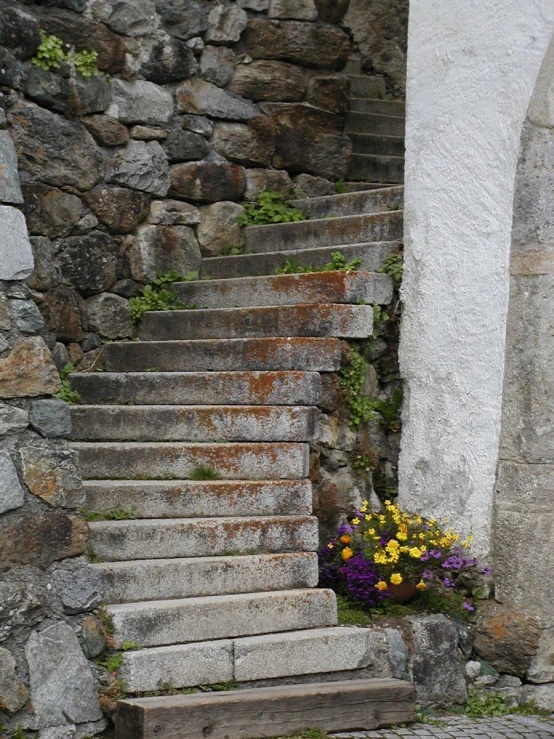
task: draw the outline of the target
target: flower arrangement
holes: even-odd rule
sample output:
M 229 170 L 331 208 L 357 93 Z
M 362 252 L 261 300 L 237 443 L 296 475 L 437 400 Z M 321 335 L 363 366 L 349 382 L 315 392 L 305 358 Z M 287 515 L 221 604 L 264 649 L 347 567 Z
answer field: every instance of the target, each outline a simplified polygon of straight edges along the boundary
M 477 559 L 468 554 L 472 536 L 460 543 L 458 534 L 450 528 L 444 530 L 436 520 L 425 520 L 420 515 L 408 515 L 390 501 L 385 501 L 383 511 L 371 512 L 366 500 L 349 524 L 343 524 L 336 535 L 320 553 L 320 583 L 369 607 L 377 606 L 386 598 L 402 600 L 399 594 L 406 591 L 406 586 L 411 585 L 412 596 L 431 587 L 445 595 L 450 591 L 464 594 L 461 607 L 468 612 L 475 610 L 474 599 L 480 578 L 491 574 L 490 569 L 480 565 Z

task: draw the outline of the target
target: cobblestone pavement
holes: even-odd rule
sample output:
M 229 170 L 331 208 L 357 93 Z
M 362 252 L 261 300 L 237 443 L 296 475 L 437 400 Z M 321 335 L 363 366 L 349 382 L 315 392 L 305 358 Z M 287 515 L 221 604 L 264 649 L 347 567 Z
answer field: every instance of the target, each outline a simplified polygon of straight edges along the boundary
M 554 715 L 550 718 L 543 718 L 513 715 L 499 718 L 470 719 L 464 716 L 447 716 L 439 718 L 431 724 L 413 724 L 405 728 L 385 729 L 363 732 L 349 732 L 333 735 L 339 739 L 475 739 L 554 739 Z

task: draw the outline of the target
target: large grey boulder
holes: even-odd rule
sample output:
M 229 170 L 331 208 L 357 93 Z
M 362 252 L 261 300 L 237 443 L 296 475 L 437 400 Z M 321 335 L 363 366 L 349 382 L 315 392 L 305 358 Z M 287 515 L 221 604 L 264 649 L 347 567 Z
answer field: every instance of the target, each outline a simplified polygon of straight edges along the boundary
M 203 78 L 208 81 L 223 88 L 232 78 L 235 66 L 235 57 L 233 51 L 226 47 L 221 47 L 209 45 L 204 48 L 200 61 L 200 68 Z
M 29 417 L 30 422 L 33 428 L 44 437 L 51 438 L 68 437 L 71 432 L 71 415 L 69 407 L 67 403 L 59 399 L 52 398 L 32 401 Z
M 107 182 L 129 187 L 163 197 L 167 194 L 170 185 L 169 166 L 166 154 L 158 142 L 131 141 L 128 146 L 109 161 L 107 171 Z
M 0 280 L 23 280 L 30 275 L 34 267 L 33 254 L 26 227 L 25 218 L 22 212 L 11 206 L 0 206 L 0 232 L 3 236 L 0 240 Z
M 7 436 L 20 432 L 26 429 L 29 423 L 29 417 L 27 411 L 10 405 L 0 404 L 0 439 Z
M 157 17 L 154 3 L 150 0 L 93 0 L 92 11 L 95 19 L 105 24 L 112 30 L 118 33 L 134 37 L 149 34 L 157 25 Z
M 162 125 L 168 123 L 173 114 L 173 98 L 168 91 L 152 82 L 139 80 L 133 82 L 116 79 L 112 82 L 113 96 L 113 102 L 108 112 L 123 123 L 128 124 Z
M 176 225 L 197 225 L 200 221 L 200 213 L 198 209 L 186 202 L 174 200 L 166 200 L 162 201 L 152 201 L 148 222 L 153 224 L 169 226 Z
M 215 158 L 211 157 L 195 162 L 176 164 L 171 169 L 171 189 L 170 194 L 174 197 L 205 203 L 213 203 L 222 200 L 240 200 L 245 192 L 246 182 L 245 168 L 240 165 L 231 163 L 221 157 Z
M 97 689 L 86 658 L 82 651 L 74 631 L 65 622 L 59 622 L 31 635 L 25 647 L 25 653 L 28 661 L 32 704 L 40 728 L 46 728 L 50 726 L 63 726 L 69 723 L 78 724 L 102 720 L 102 713 L 97 694 Z
M 201 253 L 193 229 L 187 226 L 164 226 L 148 225 L 139 228 L 135 242 L 130 255 L 132 275 L 134 279 L 143 282 L 150 282 L 155 278 L 158 268 L 163 272 L 176 270 L 183 274 L 190 271 L 199 271 L 201 262 Z
M 216 86 L 199 78 L 192 78 L 179 85 L 176 92 L 181 112 L 198 115 L 204 115 L 227 120 L 248 120 L 259 115 L 259 109 L 251 102 L 230 94 Z
M 23 200 L 19 181 L 17 159 L 14 144 L 8 131 L 0 131 L 0 202 L 12 204 L 21 204 Z
M 192 51 L 182 39 L 166 36 L 152 43 L 142 63 L 141 72 L 146 79 L 161 85 L 182 81 L 189 78 L 197 71 L 198 66 Z
M 234 202 L 224 201 L 205 206 L 200 209 L 201 221 L 197 229 L 197 235 L 201 250 L 204 256 L 216 256 L 224 250 L 234 246 L 239 246 L 243 240 L 242 231 L 237 222 L 237 217 L 244 212 L 244 207 Z
M 88 295 L 108 289 L 116 280 L 116 247 L 111 238 L 103 232 L 95 230 L 83 236 L 72 236 L 65 239 L 59 244 L 58 261 L 65 283 L 70 285 L 84 295 Z
M 251 125 L 236 123 L 220 123 L 215 125 L 212 143 L 215 151 L 227 159 L 248 166 L 268 166 L 271 162 L 275 147 L 275 129 L 267 118 L 261 116 L 252 121 Z
M 238 65 L 228 86 L 228 90 L 249 99 L 256 101 L 293 102 L 302 100 L 306 91 L 308 80 L 307 74 L 302 68 L 284 62 L 271 60 L 257 60 L 247 64 L 243 63 Z
M 25 201 L 24 208 L 27 224 L 30 233 L 54 238 L 66 236 L 77 224 L 81 218 L 82 204 L 80 198 L 70 193 L 65 192 L 58 188 L 43 184 L 39 182 L 23 184 L 23 192 Z
M 10 454 L 6 451 L 0 451 L 0 514 L 20 507 L 24 504 L 24 491 L 19 481 L 16 469 L 11 459 Z
M 34 334 L 38 333 L 44 326 L 44 321 L 36 304 L 31 300 L 17 300 L 9 300 L 10 313 L 13 320 L 18 329 L 23 333 Z
M 183 130 L 180 119 L 176 119 L 169 130 L 167 138 L 163 143 L 163 147 L 171 163 L 184 161 L 199 160 L 203 158 L 209 152 L 209 147 L 205 138 L 201 135 L 188 130 Z
M 90 611 L 97 607 L 102 601 L 102 580 L 98 570 L 87 564 L 79 564 L 75 566 L 71 565 L 54 569 L 52 573 L 52 581 L 53 591 L 60 597 L 65 612 L 72 615 Z
M 111 233 L 122 234 L 132 232 L 141 221 L 147 216 L 150 206 L 150 197 L 146 193 L 131 189 L 112 186 L 98 186 L 84 196 L 84 201 L 98 219 Z
M 89 328 L 93 331 L 108 339 L 125 338 L 130 338 L 134 336 L 134 330 L 129 302 L 124 298 L 111 293 L 101 293 L 87 299 L 87 308 Z
M 213 7 L 213 3 L 203 0 L 155 0 L 156 9 L 161 18 L 167 30 L 171 35 L 187 40 L 201 35 L 208 27 L 208 15 Z
M 236 6 L 226 6 L 222 4 L 217 4 L 210 12 L 207 19 L 208 25 L 208 29 L 204 39 L 208 42 L 224 44 L 235 43 L 239 41 L 241 34 L 246 27 L 248 18 L 246 12 L 242 9 Z

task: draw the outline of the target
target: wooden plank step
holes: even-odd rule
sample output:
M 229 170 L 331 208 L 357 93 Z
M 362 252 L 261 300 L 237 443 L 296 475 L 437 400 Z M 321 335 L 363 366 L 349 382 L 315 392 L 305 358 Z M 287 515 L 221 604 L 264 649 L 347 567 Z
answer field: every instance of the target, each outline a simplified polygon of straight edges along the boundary
M 308 728 L 331 732 L 362 730 L 372 730 L 414 720 L 415 703 L 414 687 L 409 683 L 391 679 L 359 680 L 282 686 L 235 691 L 194 694 L 120 701 L 117 707 L 115 739 L 157 739 L 160 735 L 167 739 L 232 739 L 251 739 L 292 735 Z

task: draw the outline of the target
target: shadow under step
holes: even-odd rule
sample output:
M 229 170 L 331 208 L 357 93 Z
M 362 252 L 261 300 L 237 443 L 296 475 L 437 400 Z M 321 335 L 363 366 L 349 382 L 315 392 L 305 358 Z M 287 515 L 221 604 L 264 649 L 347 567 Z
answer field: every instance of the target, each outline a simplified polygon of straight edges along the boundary
M 114 562 L 129 560 L 166 559 L 196 557 L 207 557 L 269 553 L 300 552 L 315 552 L 318 547 L 317 518 L 310 516 L 277 516 L 177 519 L 152 519 L 90 522 L 90 545 L 100 560 Z
M 414 717 L 414 690 L 411 684 L 396 680 L 362 680 L 300 685 L 292 685 L 236 691 L 204 693 L 120 701 L 117 706 L 115 739 L 154 739 L 160 735 L 190 739 L 204 739 L 209 732 L 211 739 L 251 739 L 292 735 L 309 728 L 327 732 L 374 729 L 412 721 Z
M 111 604 L 189 598 L 217 595 L 312 588 L 318 583 L 318 561 L 316 553 L 304 552 L 293 553 L 141 560 L 92 564 L 95 575 L 99 580 L 104 600 Z
M 321 397 L 321 376 L 314 372 L 237 372 L 176 372 L 112 373 L 102 372 L 76 373 L 71 376 L 71 386 L 80 393 L 82 404 L 139 404 L 177 405 L 181 404 L 206 405 L 317 405 Z
M 258 276 L 274 274 L 276 270 L 282 268 L 287 260 L 303 266 L 322 267 L 331 261 L 333 253 L 338 252 L 344 257 L 347 262 L 357 259 L 362 260 L 359 269 L 368 272 L 378 272 L 381 268 L 385 259 L 392 254 L 400 251 L 401 245 L 400 241 L 386 241 L 332 246 L 299 250 L 289 250 L 255 254 L 245 254 L 237 256 L 207 258 L 202 261 L 202 273 L 217 278 L 223 277 L 236 278 L 247 276 Z
M 351 192 L 329 196 L 299 199 L 291 201 L 291 205 L 297 208 L 310 218 L 315 219 L 324 219 L 329 217 L 352 216 L 386 211 L 393 208 L 402 210 L 405 189 L 401 186 L 392 188 L 385 188 L 360 192 Z M 390 137 L 370 137 L 354 134 L 362 139 L 371 138 L 379 141 Z M 402 143 L 402 155 L 403 153 L 403 139 L 399 139 Z
M 345 132 L 348 134 L 352 132 L 356 133 L 402 137 L 405 135 L 405 117 L 382 115 L 368 113 L 350 112 L 346 117 Z

